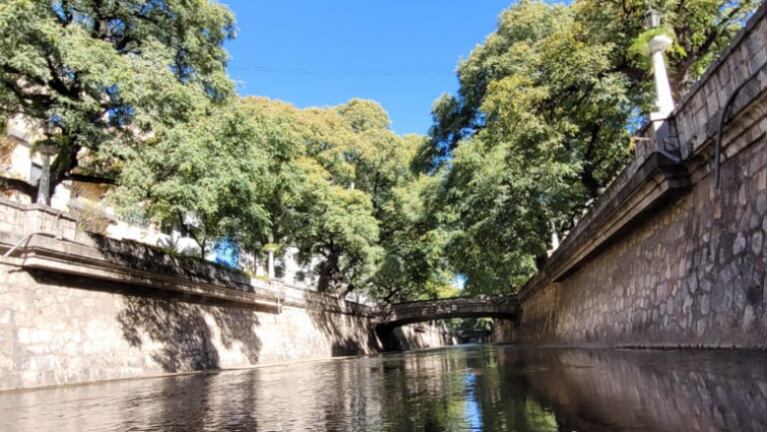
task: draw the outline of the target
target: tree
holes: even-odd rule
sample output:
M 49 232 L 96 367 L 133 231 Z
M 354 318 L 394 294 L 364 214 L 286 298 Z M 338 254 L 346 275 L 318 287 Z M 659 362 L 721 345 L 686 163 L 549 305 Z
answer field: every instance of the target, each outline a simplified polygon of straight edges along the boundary
M 365 289 L 380 262 L 382 250 L 378 244 L 379 226 L 378 221 L 373 215 L 373 207 L 369 196 L 362 191 L 344 187 L 334 184 L 328 172 L 312 159 L 304 159 L 303 164 L 308 177 L 301 206 L 296 214 L 302 228 L 294 233 L 293 240 L 299 248 L 302 257 L 308 262 L 315 258 L 320 258 L 316 271 L 319 277 L 318 290 L 325 292 L 347 292 Z
M 441 180 L 437 177 L 413 173 L 407 181 L 400 182 L 392 191 L 390 198 L 383 205 L 380 218 L 382 230 L 380 243 L 384 250 L 383 262 L 373 278 L 369 293 L 374 297 L 389 303 L 418 299 L 437 298 L 450 291 L 453 275 L 444 256 L 446 234 L 440 227 L 437 220 L 432 217 Z M 413 144 L 417 145 L 424 139 L 412 137 Z
M 404 299 L 423 295 L 432 296 L 435 289 L 447 278 L 437 265 L 441 258 L 441 246 L 438 233 L 429 231 L 433 226 L 427 223 L 428 215 L 422 202 L 422 192 L 434 189 L 439 185 L 426 176 L 417 174 L 411 166 L 425 138 L 417 136 L 400 137 L 391 131 L 388 115 L 376 102 L 354 99 L 337 107 L 298 109 L 287 104 L 262 98 L 249 98 L 248 103 L 257 105 L 299 137 L 303 149 L 297 161 L 302 177 L 295 185 L 281 217 L 273 218 L 274 240 L 280 244 L 297 246 L 304 261 L 310 263 L 319 259 L 316 270 L 319 277 L 319 288 L 324 291 L 364 291 L 384 299 Z
M 53 1 L 7 0 L 0 3 L 0 125 L 10 116 L 21 115 L 34 124 L 53 123 L 60 132 L 44 137 L 57 143 L 58 153 L 53 163 L 51 188 L 68 178 L 84 181 L 112 182 L 126 150 L 169 127 L 188 121 L 211 104 L 225 101 L 232 92 L 232 85 L 225 72 L 227 55 L 222 46 L 223 41 L 234 35 L 234 18 L 226 7 L 210 0 L 161 0 L 148 2 L 136 0 L 57 0 Z
M 515 291 L 545 259 L 550 235 L 567 231 L 588 205 L 623 166 L 629 155 L 629 136 L 640 112 L 650 112 L 653 99 L 649 67 L 638 47 L 651 34 L 642 30 L 642 19 L 647 7 L 645 1 L 608 1 L 578 0 L 569 6 L 522 0 L 502 13 L 497 29 L 458 66 L 460 86 L 457 96 L 445 95 L 434 103 L 430 145 L 422 153 L 429 163 L 423 164 L 427 170 L 444 176 L 440 219 L 450 234 L 446 249 L 455 268 L 468 276 L 467 288 L 474 292 Z M 688 86 L 713 58 L 715 50 L 727 43 L 745 16 L 754 9 L 756 1 L 728 2 L 717 1 L 684 2 L 668 0 L 659 4 L 677 41 L 669 59 L 677 93 Z
M 299 145 L 295 152 L 282 154 L 282 168 L 271 172 L 263 181 L 273 185 L 271 197 L 268 206 L 271 218 L 270 244 L 299 247 L 299 257 L 307 264 L 315 263 L 321 291 L 347 291 L 364 288 L 380 260 L 381 250 L 378 246 L 379 224 L 373 213 L 372 201 L 366 191 L 355 188 L 355 154 L 369 144 L 352 129 L 335 108 L 313 108 L 302 110 L 285 103 L 262 98 L 247 98 L 245 103 L 263 110 L 270 121 L 281 126 L 283 133 L 291 134 Z
M 200 254 L 204 257 L 210 240 L 224 238 L 240 244 L 249 245 L 254 241 L 263 241 L 269 231 L 274 208 L 269 207 L 280 177 L 272 167 L 278 163 L 280 152 L 288 152 L 295 144 L 285 132 L 274 125 L 255 107 L 244 104 L 234 104 L 214 111 L 210 116 L 200 117 L 190 124 L 184 124 L 162 132 L 157 138 L 131 154 L 122 170 L 114 199 L 127 217 L 132 214 L 163 224 L 171 223 L 187 232 L 201 246 Z

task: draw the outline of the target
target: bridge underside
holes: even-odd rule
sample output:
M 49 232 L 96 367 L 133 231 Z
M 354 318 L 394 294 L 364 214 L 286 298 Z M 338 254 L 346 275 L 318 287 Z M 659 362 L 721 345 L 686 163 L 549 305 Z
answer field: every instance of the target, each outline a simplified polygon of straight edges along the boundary
M 447 312 L 415 317 L 411 317 L 383 322 L 376 326 L 375 331 L 384 351 L 402 351 L 404 350 L 395 332 L 398 328 L 404 325 L 430 321 L 459 318 L 490 318 L 517 321 L 519 314 L 515 312 L 497 312 L 493 313 L 481 312 Z
M 481 312 L 464 311 L 460 312 L 448 312 L 425 314 L 422 316 L 415 316 L 390 320 L 378 325 L 382 326 L 395 328 L 400 326 L 422 322 L 460 318 L 488 318 L 514 320 L 517 318 L 518 314 L 515 312 L 494 312 L 490 313 L 486 312 Z

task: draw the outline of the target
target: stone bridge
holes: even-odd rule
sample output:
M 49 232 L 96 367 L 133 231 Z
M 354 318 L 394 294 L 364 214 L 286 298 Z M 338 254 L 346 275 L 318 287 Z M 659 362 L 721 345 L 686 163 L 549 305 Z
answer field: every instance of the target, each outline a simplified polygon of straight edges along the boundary
M 482 317 L 508 319 L 514 319 L 518 316 L 519 304 L 516 295 L 503 296 L 458 297 L 454 298 L 405 302 L 392 305 L 383 315 L 381 325 L 398 326 L 419 322 L 455 318 L 475 318 Z
M 520 306 L 516 295 L 500 296 L 458 297 L 455 298 L 417 301 L 394 304 L 382 312 L 375 330 L 386 351 L 401 349 L 397 344 L 399 339 L 394 336 L 394 331 L 403 325 L 427 321 L 456 318 L 494 318 L 515 321 L 519 319 L 520 313 Z

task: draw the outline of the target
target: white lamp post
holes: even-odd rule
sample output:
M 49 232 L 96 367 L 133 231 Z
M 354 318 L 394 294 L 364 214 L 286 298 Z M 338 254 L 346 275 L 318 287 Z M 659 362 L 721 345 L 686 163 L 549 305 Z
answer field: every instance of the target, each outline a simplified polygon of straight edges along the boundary
M 656 130 L 660 127 L 660 125 L 674 109 L 674 103 L 663 54 L 672 44 L 672 39 L 666 35 L 660 34 L 652 39 L 649 43 L 650 50 L 652 54 L 653 68 L 657 95 L 656 104 L 658 111 L 651 114 L 650 118 L 653 122 Z M 653 9 L 649 9 L 645 16 L 645 26 L 649 29 L 659 28 L 661 23 L 661 14 Z
M 50 165 L 51 157 L 56 154 L 57 148 L 51 139 L 52 136 L 58 133 L 58 128 L 51 120 L 45 121 L 44 130 L 47 138 L 41 143 L 36 146 L 36 150 L 40 153 L 42 161 L 41 168 L 41 174 L 38 182 L 37 203 L 45 205 L 50 205 Z

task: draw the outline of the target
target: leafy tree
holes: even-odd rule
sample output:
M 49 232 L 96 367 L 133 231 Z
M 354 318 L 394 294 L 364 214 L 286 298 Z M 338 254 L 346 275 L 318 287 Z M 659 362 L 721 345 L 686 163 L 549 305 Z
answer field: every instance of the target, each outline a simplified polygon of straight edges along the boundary
M 457 96 L 445 95 L 434 103 L 431 141 L 422 153 L 426 168 L 445 177 L 438 218 L 450 235 L 446 251 L 457 271 L 467 275 L 470 292 L 512 291 L 521 286 L 545 257 L 551 233 L 565 232 L 628 159 L 631 125 L 637 122 L 637 112 L 650 112 L 653 99 L 649 65 L 639 47 L 649 34 L 641 28 L 647 5 L 641 0 L 613 1 L 576 0 L 572 5 L 552 5 L 540 1 L 522 0 L 502 13 L 497 29 L 458 66 L 459 88 Z M 680 93 L 704 70 L 718 48 L 724 45 L 758 2 L 749 1 L 733 2 L 717 1 L 685 2 L 668 0 L 658 3 L 677 42 L 669 56 L 674 88 Z
M 176 124 L 188 121 L 211 104 L 226 100 L 232 92 L 232 85 L 225 72 L 227 55 L 222 46 L 223 41 L 233 35 L 234 18 L 226 7 L 210 0 L 159 0 L 155 1 L 123 0 L 4 0 L 0 5 L 0 125 L 10 116 L 22 115 L 34 124 L 53 123 L 60 131 L 45 137 L 58 145 L 58 153 L 53 163 L 51 188 L 69 177 L 82 181 L 110 182 L 126 149 L 141 143 L 148 137 Z M 29 193 L 29 188 L 6 179 L 5 186 L 17 187 Z M 90 173 L 109 178 L 93 178 Z
M 263 180 L 273 185 L 269 206 L 271 218 L 270 242 L 284 246 L 293 245 L 299 248 L 299 256 L 308 264 L 320 259 L 315 268 L 319 278 L 319 289 L 325 291 L 353 290 L 364 287 L 380 260 L 381 251 L 378 245 L 379 224 L 373 213 L 372 201 L 366 191 L 355 188 L 355 153 L 367 144 L 352 128 L 334 108 L 314 108 L 302 110 L 281 102 L 260 98 L 247 98 L 246 103 L 260 108 L 271 121 L 281 125 L 282 131 L 293 135 L 298 146 L 295 152 L 283 154 L 283 170 L 272 170 L 271 177 Z
M 247 245 L 255 239 L 262 239 L 269 230 L 271 213 L 268 205 L 274 192 L 276 176 L 272 167 L 276 162 L 278 152 L 291 145 L 282 131 L 275 128 L 253 107 L 237 104 L 217 110 L 210 116 L 197 118 L 194 122 L 164 131 L 154 140 L 131 154 L 121 173 L 120 184 L 114 198 L 125 214 L 138 213 L 137 216 L 152 219 L 160 223 L 171 223 L 189 233 L 201 247 L 201 254 L 204 258 L 210 240 L 225 237 L 232 241 Z
M 428 223 L 422 194 L 430 190 L 434 196 L 438 184 L 432 178 L 417 174 L 411 166 L 425 138 L 417 136 L 399 137 L 391 131 L 388 115 L 379 105 L 371 101 L 355 99 L 336 107 L 299 109 L 283 103 L 261 98 L 249 98 L 248 103 L 259 105 L 272 119 L 277 119 L 302 142 L 301 156 L 297 160 L 301 176 L 294 176 L 297 182 L 281 181 L 277 184 L 295 184 L 288 200 L 276 200 L 284 203 L 283 217 L 273 219 L 274 238 L 279 244 L 297 246 L 303 259 L 308 263 L 320 259 L 317 268 L 320 289 L 328 291 L 360 290 L 388 300 L 434 295 L 434 290 L 448 279 L 441 267 L 442 247 L 438 232 L 430 232 L 434 225 Z
M 385 251 L 382 264 L 373 278 L 370 291 L 373 296 L 386 302 L 394 302 L 410 300 L 451 296 L 456 293 L 451 289 L 452 274 L 444 257 L 446 236 L 432 216 L 441 178 L 422 175 L 412 175 L 408 182 L 402 182 L 392 190 L 391 196 L 382 207 L 380 220 L 382 225 L 381 244 Z M 418 144 L 422 139 L 418 139 L 414 144 Z
M 303 163 L 308 176 L 303 202 L 296 214 L 301 226 L 293 235 L 293 239 L 307 263 L 319 256 L 320 260 L 316 270 L 319 276 L 318 290 L 329 292 L 350 291 L 367 287 L 370 277 L 376 270 L 383 252 L 378 244 L 379 227 L 378 220 L 372 215 L 373 207 L 369 196 L 362 191 L 335 185 L 328 173 L 315 160 L 305 159 Z

